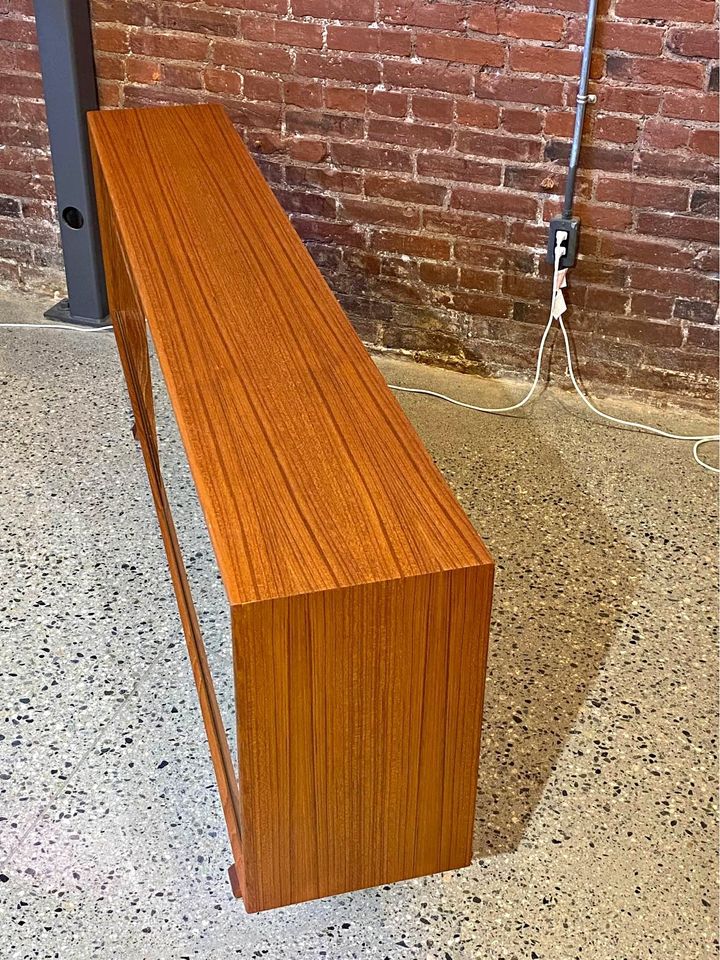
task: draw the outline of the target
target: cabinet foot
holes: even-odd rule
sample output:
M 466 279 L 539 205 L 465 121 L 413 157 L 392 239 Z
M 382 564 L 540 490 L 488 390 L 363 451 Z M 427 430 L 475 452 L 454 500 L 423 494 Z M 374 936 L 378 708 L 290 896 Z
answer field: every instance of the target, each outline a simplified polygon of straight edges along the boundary
M 238 875 L 236 864 L 233 863 L 228 869 L 229 878 L 233 894 L 237 899 L 242 899 L 242 892 Z

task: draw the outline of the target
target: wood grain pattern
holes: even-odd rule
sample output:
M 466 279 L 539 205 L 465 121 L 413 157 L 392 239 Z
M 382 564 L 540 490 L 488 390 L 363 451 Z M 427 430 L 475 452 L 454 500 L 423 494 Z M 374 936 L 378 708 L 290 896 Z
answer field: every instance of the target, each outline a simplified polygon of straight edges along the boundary
M 135 285 L 155 343 L 230 602 L 241 603 L 489 562 L 489 556 L 428 455 L 221 109 L 212 105 L 106 112 L 90 116 L 90 128 Z
M 475 567 L 240 606 L 233 610 L 239 753 L 241 757 L 242 829 L 246 870 L 244 899 L 249 910 L 271 907 L 464 866 L 470 862 L 485 669 L 486 646 L 478 640 L 487 632 L 493 571 L 487 567 Z
M 98 113 L 89 117 L 112 316 L 183 621 L 236 862 L 230 879 L 251 911 L 465 865 L 470 855 L 493 569 L 491 559 L 381 377 L 223 112 L 215 106 L 195 106 Z M 144 319 L 152 335 L 231 607 L 240 771 L 234 775 L 158 462 Z

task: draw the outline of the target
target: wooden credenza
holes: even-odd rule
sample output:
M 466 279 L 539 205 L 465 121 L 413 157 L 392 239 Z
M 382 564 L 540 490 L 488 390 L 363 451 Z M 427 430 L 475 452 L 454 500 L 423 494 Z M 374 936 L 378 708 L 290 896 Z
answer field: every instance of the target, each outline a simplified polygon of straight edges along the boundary
M 250 912 L 464 866 L 470 862 L 493 568 L 490 557 L 386 385 L 222 110 L 214 105 L 98 112 L 89 119 L 111 314 L 190 655 L 232 848 L 231 882 Z M 153 342 L 217 561 L 231 615 L 238 769 L 231 758 L 160 465 L 147 335 Z

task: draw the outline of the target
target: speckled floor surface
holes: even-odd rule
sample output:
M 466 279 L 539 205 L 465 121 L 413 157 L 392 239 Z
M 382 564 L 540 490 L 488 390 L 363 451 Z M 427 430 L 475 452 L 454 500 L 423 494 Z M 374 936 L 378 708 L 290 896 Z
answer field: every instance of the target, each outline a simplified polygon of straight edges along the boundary
M 163 960 L 189 958 L 493 960 L 691 960 L 716 956 L 717 741 L 716 478 L 693 465 L 689 447 L 591 423 L 572 396 L 550 389 L 520 417 L 486 417 L 423 398 L 404 396 L 402 403 L 498 561 L 498 570 L 478 797 L 475 861 L 467 870 L 249 917 L 231 896 L 226 874 L 229 850 L 190 671 L 141 457 L 131 436 L 129 412 L 111 334 L 0 330 L 0 958 Z M 163 450 L 223 708 L 232 700 L 222 596 L 166 410 L 161 418 L 169 431 Z M 381 358 L 381 371 L 395 381 L 434 388 L 485 404 L 507 403 L 520 389 Z M 690 431 L 713 429 L 705 420 L 604 401 L 611 411 Z M 0 319 L 40 319 L 36 302 L 2 305 Z

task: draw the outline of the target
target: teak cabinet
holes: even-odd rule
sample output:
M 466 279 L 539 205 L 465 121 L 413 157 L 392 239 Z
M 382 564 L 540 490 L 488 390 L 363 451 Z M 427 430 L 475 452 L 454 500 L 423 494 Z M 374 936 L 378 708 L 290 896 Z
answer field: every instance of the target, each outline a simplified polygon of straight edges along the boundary
M 419 440 L 224 113 L 214 105 L 101 112 L 88 117 L 113 324 L 185 632 L 231 843 L 233 888 L 250 912 L 463 866 L 470 862 L 493 568 L 492 560 Z M 231 615 L 239 770 L 234 770 L 160 467 L 146 332 L 150 331 L 214 550 Z

